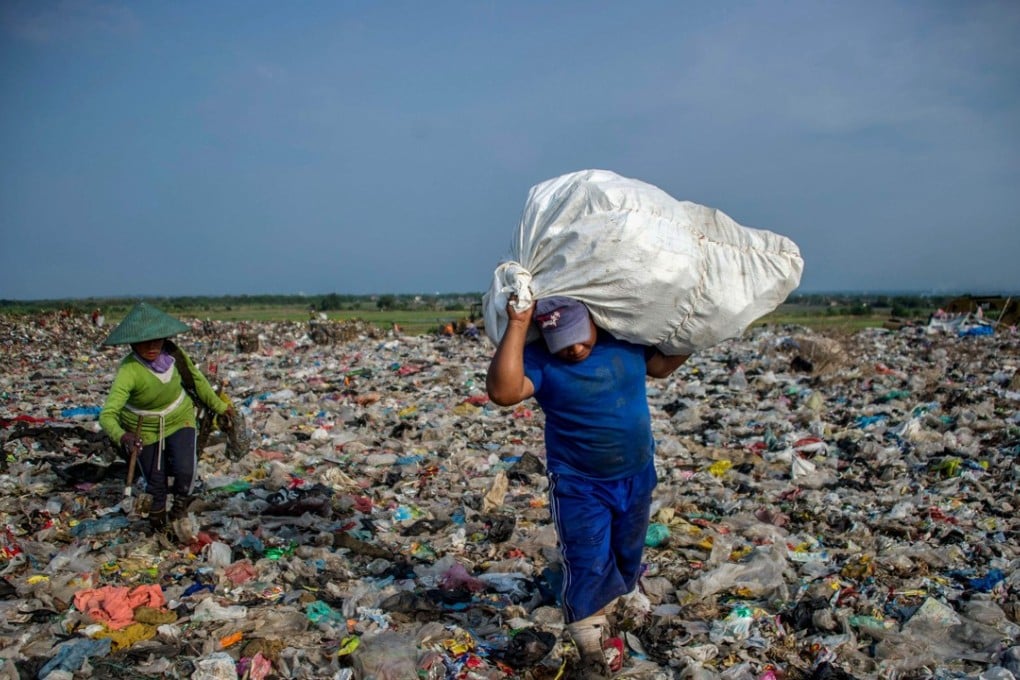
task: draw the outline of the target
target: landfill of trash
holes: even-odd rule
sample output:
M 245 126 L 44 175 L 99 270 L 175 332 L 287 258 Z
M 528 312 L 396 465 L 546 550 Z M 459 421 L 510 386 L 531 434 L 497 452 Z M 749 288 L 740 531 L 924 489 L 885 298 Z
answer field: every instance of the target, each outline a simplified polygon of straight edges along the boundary
M 550 680 L 563 676 L 576 654 L 559 613 L 556 539 L 547 508 L 541 413 L 534 401 L 502 409 L 486 399 L 485 374 L 493 346 L 479 337 L 401 336 L 362 324 L 311 338 L 309 324 L 198 322 L 177 339 L 210 379 L 221 380 L 251 429 L 253 447 L 237 461 L 223 455 L 226 442 L 216 433 L 200 456 L 201 488 L 189 511 L 167 534 L 152 534 L 145 519 L 144 488 L 124 503 L 125 460 L 98 429 L 97 415 L 124 349 L 99 346 L 107 331 L 83 317 L 52 315 L 0 318 L 0 519 L 0 678 L 368 679 L 515 678 Z M 625 662 L 615 677 L 708 679 L 975 678 L 1002 680 L 1020 677 L 1020 335 L 1005 327 L 990 335 L 965 335 L 910 325 L 829 335 L 794 326 L 761 326 L 694 356 L 668 380 L 648 381 L 659 474 L 640 590 L 610 611 Z

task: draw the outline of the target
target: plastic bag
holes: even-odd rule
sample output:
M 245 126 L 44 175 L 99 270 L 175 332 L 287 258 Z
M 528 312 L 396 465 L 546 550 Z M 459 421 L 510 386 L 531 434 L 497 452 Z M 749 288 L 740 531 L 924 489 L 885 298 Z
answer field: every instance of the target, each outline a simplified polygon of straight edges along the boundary
M 697 598 L 705 598 L 719 592 L 734 588 L 744 590 L 750 597 L 776 597 L 781 600 L 788 599 L 788 589 L 783 573 L 787 563 L 781 552 L 786 548 L 774 547 L 767 550 L 761 549 L 754 552 L 745 562 L 737 563 L 727 562 L 687 583 L 686 589 Z
M 224 652 L 216 652 L 199 659 L 195 663 L 196 669 L 192 677 L 194 680 L 235 680 L 238 676 L 235 668 L 236 663 L 230 655 Z
M 241 460 L 252 448 L 253 435 L 247 424 L 246 420 L 240 409 L 235 407 L 231 416 L 225 415 L 220 416 L 221 423 L 227 438 L 225 453 L 226 457 L 234 461 Z
M 417 677 L 416 663 L 418 654 L 414 639 L 400 634 L 387 631 L 371 636 L 364 636 L 358 649 L 353 655 L 354 667 L 359 677 L 381 680 L 404 680 Z
M 517 295 L 517 309 L 526 309 L 534 299 L 560 294 L 586 302 L 597 325 L 623 340 L 655 346 L 668 355 L 689 354 L 740 334 L 751 322 L 776 308 L 799 283 L 804 262 L 795 243 L 780 235 L 741 226 L 720 211 L 690 202 L 678 201 L 656 187 L 603 170 L 584 170 L 549 180 L 532 188 L 507 258 L 496 268 L 490 288 L 483 298 L 486 333 L 497 343 L 506 329 L 506 305 L 510 294 Z

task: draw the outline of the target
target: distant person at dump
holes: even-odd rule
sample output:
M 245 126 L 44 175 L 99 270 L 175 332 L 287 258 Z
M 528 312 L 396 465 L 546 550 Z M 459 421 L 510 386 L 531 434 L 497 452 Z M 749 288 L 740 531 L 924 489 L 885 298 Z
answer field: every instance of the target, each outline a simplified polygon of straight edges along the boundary
M 664 355 L 656 349 L 620 340 L 596 326 L 585 304 L 566 296 L 541 299 L 521 313 L 514 310 L 513 297 L 507 307 L 508 326 L 491 361 L 487 377 L 487 390 L 493 402 L 507 407 L 534 396 L 546 415 L 545 433 L 551 514 L 559 538 L 563 570 L 562 602 L 567 631 L 577 646 L 582 660 L 574 678 L 608 677 L 609 670 L 603 647 L 608 635 L 607 607 L 637 588 L 653 490 L 657 483 L 653 460 L 654 448 L 646 390 L 646 376 L 666 378 L 689 357 Z M 534 317 L 544 341 L 525 344 Z
M 166 526 L 169 479 L 173 478 L 174 501 L 170 520 L 185 516 L 195 480 L 197 463 L 195 398 L 214 413 L 232 415 L 232 408 L 217 395 L 205 377 L 188 356 L 168 338 L 189 330 L 188 326 L 171 316 L 143 302 L 136 305 L 102 343 L 109 346 L 128 344 L 132 351 L 121 362 L 99 418 L 100 425 L 110 438 L 129 454 L 134 449 L 138 451 L 138 464 L 152 502 L 149 518 L 153 530 L 161 530 Z

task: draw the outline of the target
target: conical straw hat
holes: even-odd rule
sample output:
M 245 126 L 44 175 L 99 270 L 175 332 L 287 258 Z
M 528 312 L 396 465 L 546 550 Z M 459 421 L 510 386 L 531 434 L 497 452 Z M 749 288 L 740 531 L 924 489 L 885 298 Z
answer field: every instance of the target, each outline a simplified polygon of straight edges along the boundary
M 129 312 L 104 341 L 103 345 L 107 346 L 136 343 L 161 338 L 166 338 L 190 330 L 186 324 L 154 307 L 143 302 L 139 302 Z

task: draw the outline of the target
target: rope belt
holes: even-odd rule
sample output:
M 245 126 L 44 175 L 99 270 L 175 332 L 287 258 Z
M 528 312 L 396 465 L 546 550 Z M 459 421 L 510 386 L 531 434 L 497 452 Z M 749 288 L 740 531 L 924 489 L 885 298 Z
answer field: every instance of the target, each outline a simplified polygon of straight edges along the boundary
M 156 464 L 156 469 L 160 470 L 164 447 L 165 425 L 165 417 L 174 411 L 183 403 L 186 394 L 183 389 L 177 398 L 168 406 L 158 411 L 138 409 L 125 404 L 125 408 L 139 417 L 139 419 L 146 417 L 158 417 L 159 421 L 158 442 L 158 448 Z

